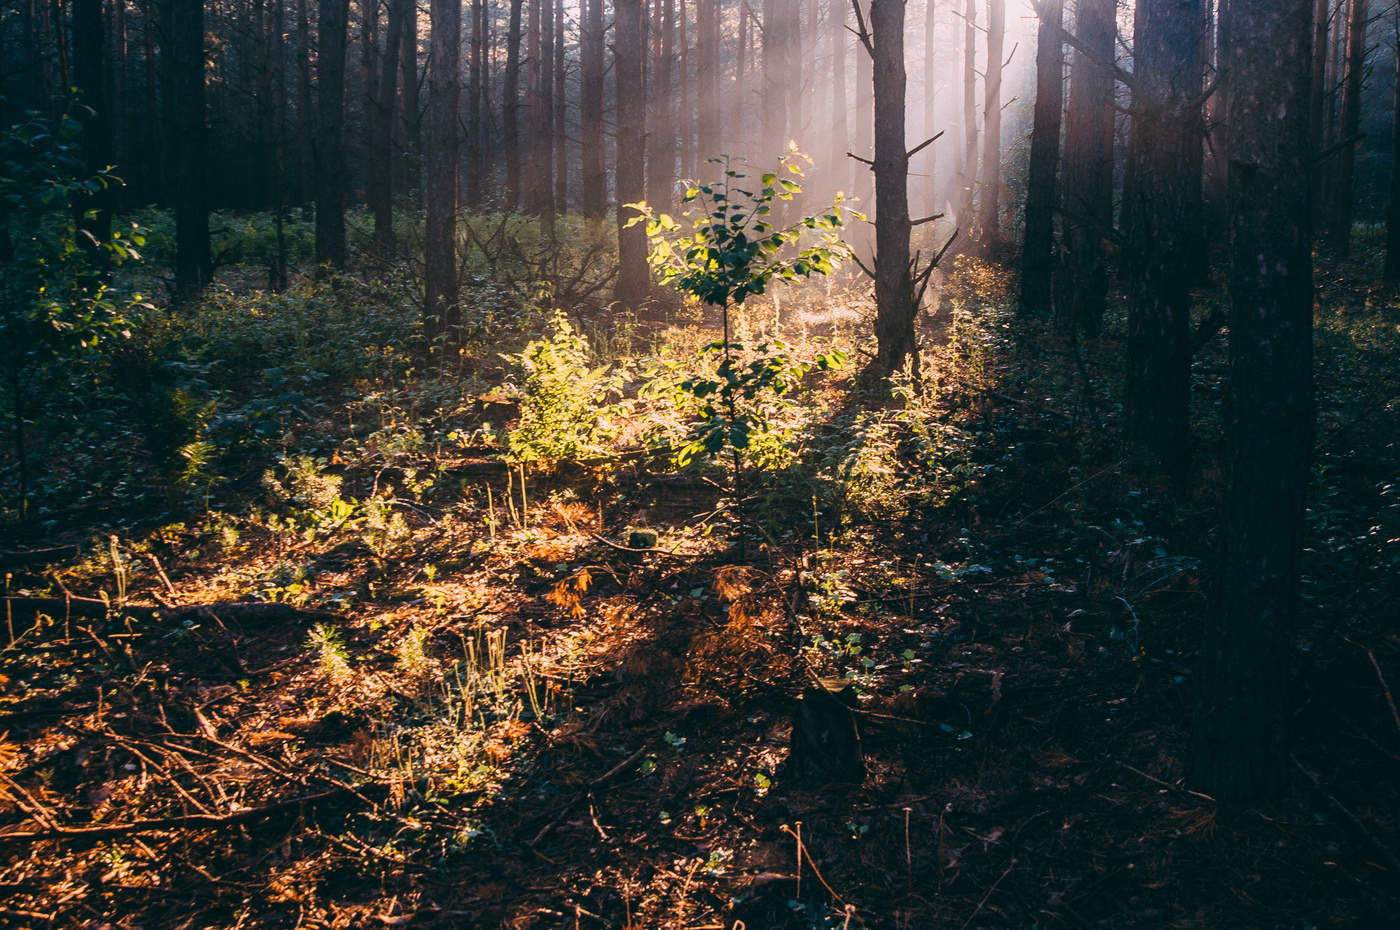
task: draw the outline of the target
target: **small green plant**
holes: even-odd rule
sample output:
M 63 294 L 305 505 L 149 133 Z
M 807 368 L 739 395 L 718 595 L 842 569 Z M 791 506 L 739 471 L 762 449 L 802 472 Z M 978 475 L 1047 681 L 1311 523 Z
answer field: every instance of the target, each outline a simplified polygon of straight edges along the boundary
M 348 653 L 338 632 L 327 624 L 317 624 L 309 632 L 306 647 L 316 653 L 319 669 L 324 677 L 332 681 L 342 679 L 350 673 L 350 669 Z
M 522 353 L 506 357 L 523 376 L 520 392 L 521 409 L 518 425 L 508 433 L 507 458 L 516 464 L 576 458 L 597 450 L 600 441 L 611 435 L 613 431 L 605 396 L 618 380 L 608 374 L 605 367 L 590 367 L 591 355 L 587 341 L 578 334 L 562 311 L 554 315 L 549 334 L 528 344 Z
M 650 262 L 665 282 L 705 304 L 721 309 L 724 338 L 701 349 L 703 357 L 714 360 L 713 374 L 684 380 L 679 387 L 700 402 L 695 435 L 676 454 L 681 465 L 699 456 L 715 456 L 730 451 L 737 497 L 741 456 L 763 424 L 754 402 L 763 393 L 785 395 L 814 367 L 825 370 L 845 360 L 838 350 L 809 361 L 796 361 L 782 343 L 763 344 L 747 362 L 740 357 L 745 348 L 731 340 L 730 310 L 750 297 L 764 294 L 775 280 L 796 281 L 833 271 L 850 252 L 836 234 L 844 222 L 839 198 L 827 213 L 803 218 L 788 226 L 776 226 L 772 216 L 776 201 L 790 201 L 799 192 L 802 156 L 794 151 L 782 159 L 777 171 L 762 173 L 756 186 L 729 156 L 710 160 L 724 168 L 720 181 L 693 185 L 682 198 L 691 222 L 689 231 L 667 213 L 656 214 L 645 202 L 626 205 L 638 213 L 628 224 L 644 222 L 651 245 Z

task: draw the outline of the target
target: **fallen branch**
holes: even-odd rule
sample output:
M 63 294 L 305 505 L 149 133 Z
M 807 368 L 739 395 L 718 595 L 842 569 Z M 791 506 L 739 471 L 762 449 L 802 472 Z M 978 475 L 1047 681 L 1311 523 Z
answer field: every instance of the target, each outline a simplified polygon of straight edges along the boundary
M 258 807 L 245 809 L 223 814 L 191 814 L 87 827 L 57 827 L 40 830 L 0 833 L 0 846 L 9 843 L 68 838 L 94 840 L 125 836 L 135 834 L 185 828 L 214 828 L 274 817 L 288 811 L 358 793 L 352 789 L 337 788 L 315 794 L 298 796 Z
M 113 614 L 125 615 L 138 620 L 153 620 L 158 618 L 178 623 L 188 620 L 218 620 L 245 622 L 322 621 L 337 619 L 338 615 L 330 612 L 303 608 L 280 602 L 232 602 L 171 607 L 136 605 L 117 606 L 101 599 L 78 597 L 37 597 L 15 596 L 2 599 L 9 616 L 43 614 L 53 617 L 73 617 L 89 619 L 104 619 Z
M 80 553 L 77 545 L 62 546 L 23 551 L 10 551 L 0 550 L 0 570 L 23 568 L 33 565 L 46 565 L 74 558 Z

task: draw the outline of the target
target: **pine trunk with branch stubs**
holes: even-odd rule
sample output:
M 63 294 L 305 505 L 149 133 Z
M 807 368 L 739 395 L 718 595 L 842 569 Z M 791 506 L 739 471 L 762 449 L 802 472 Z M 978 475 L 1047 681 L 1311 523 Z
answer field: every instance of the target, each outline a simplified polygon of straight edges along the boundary
M 617 212 L 619 252 L 619 267 L 615 298 L 622 308 L 635 311 L 641 309 L 649 288 L 646 235 L 643 224 L 627 225 L 637 214 L 623 205 L 644 199 L 645 101 L 642 58 L 641 0 L 615 0 L 614 69 L 617 105 L 617 156 L 615 168 L 618 204 Z
M 847 157 L 846 153 L 850 148 L 847 95 L 847 48 L 850 36 L 847 26 L 848 18 L 848 6 L 846 0 L 832 0 L 828 13 L 829 19 L 828 27 L 831 64 L 832 117 L 829 160 L 832 190 L 852 190 L 848 180 L 852 170 L 865 171 L 864 166 Z
M 1001 94 L 1005 33 L 1005 0 L 988 0 L 987 53 L 984 88 L 983 143 L 980 212 L 978 223 L 981 252 L 989 256 L 996 256 L 1001 249 L 1000 213 L 1001 187 Z
M 721 154 L 719 119 L 721 102 L 719 98 L 720 75 L 719 20 L 718 0 L 697 0 L 697 79 L 698 141 L 700 159 L 702 163 Z
M 936 135 L 939 131 L 936 120 L 936 87 L 937 63 L 935 51 L 936 37 L 936 16 L 937 0 L 926 0 L 924 28 L 924 58 L 923 89 L 924 97 L 922 141 Z M 937 143 L 926 146 L 923 152 L 924 176 L 922 185 L 926 215 L 932 215 L 939 212 L 937 177 Z
M 1356 152 L 1360 126 L 1366 53 L 1368 0 L 1350 0 L 1347 34 L 1347 49 L 1342 95 L 1338 143 L 1342 146 L 1333 156 L 1335 167 L 1328 231 L 1328 244 L 1338 256 L 1344 257 L 1349 254 L 1354 213 Z
M 885 380 L 903 371 L 916 350 L 914 326 L 915 306 L 910 263 L 910 219 L 907 194 L 908 172 L 905 126 L 904 0 L 870 0 L 870 40 L 872 45 L 874 109 L 874 170 L 876 193 L 876 244 L 875 267 L 877 359 L 874 374 Z
M 1330 18 L 1329 20 L 1329 0 L 1314 0 L 1313 40 L 1310 59 L 1312 67 L 1309 100 L 1309 128 L 1310 144 L 1314 153 L 1322 153 L 1327 146 L 1325 116 Z M 1320 218 L 1320 209 L 1323 202 L 1323 165 L 1315 165 L 1310 173 L 1310 187 L 1313 219 L 1315 224 Z
M 607 210 L 607 188 L 604 153 L 603 112 L 604 92 L 604 35 L 603 0 L 582 0 L 585 4 L 580 53 L 581 74 L 580 93 L 580 107 L 582 207 L 585 218 L 601 220 Z
M 1055 327 L 1063 333 L 1074 332 L 1093 338 L 1100 332 L 1107 299 L 1108 267 L 1104 243 L 1113 233 L 1113 145 L 1115 76 L 1113 72 L 1116 0 L 1078 0 L 1074 33 L 1089 55 L 1077 48 L 1072 57 L 1070 92 L 1064 144 L 1063 203 L 1065 264 L 1069 279 L 1067 300 L 1055 304 Z
M 1136 80 L 1131 138 L 1123 199 L 1124 225 L 1129 237 L 1124 259 L 1129 281 L 1128 337 L 1124 393 L 1125 432 L 1129 441 L 1147 453 L 1151 467 L 1172 478 L 1179 489 L 1185 485 L 1189 463 L 1190 368 L 1192 355 L 1190 285 L 1200 264 L 1201 90 L 1200 51 L 1202 22 L 1198 0 L 1137 0 L 1134 31 L 1134 76 Z
M 459 319 L 455 245 L 457 212 L 459 140 L 457 125 L 460 88 L 461 0 L 431 0 L 431 63 L 429 78 L 424 285 L 424 330 L 430 355 L 439 356 Z
M 316 205 L 315 250 L 317 263 L 343 268 L 347 255 L 345 221 L 346 169 L 344 104 L 345 90 L 345 67 L 349 0 L 332 0 L 319 5 L 317 78 L 318 118 L 319 129 L 316 148 Z
M 875 123 L 874 101 L 869 90 L 873 85 L 873 64 L 871 56 L 858 46 L 855 50 L 856 73 L 855 78 L 855 97 L 853 141 L 852 152 L 864 159 L 873 159 Z M 874 184 L 873 173 L 866 164 L 855 162 L 851 193 L 866 210 L 874 208 Z M 858 0 L 869 21 L 869 0 Z
M 1231 203 L 1230 378 L 1227 402 L 1228 480 L 1217 591 L 1207 621 L 1188 774 L 1193 787 L 1228 803 L 1247 804 L 1282 790 L 1287 772 L 1290 671 L 1297 617 L 1303 525 L 1313 437 L 1312 330 L 1313 305 L 1311 235 L 1305 179 L 1309 154 L 1308 88 L 1312 0 L 1230 0 L 1232 43 L 1226 47 Z
M 180 300 L 191 296 L 209 283 L 212 271 L 210 248 L 209 215 L 205 177 L 206 151 L 204 25 L 203 3 L 166 0 L 162 12 L 168 27 L 163 30 L 170 43 L 165 63 L 165 92 L 168 112 L 166 137 L 173 150 L 172 166 L 175 196 L 176 244 L 175 291 Z
M 1389 189 L 1389 200 L 1386 223 L 1386 250 L 1383 269 L 1384 281 L 1392 284 L 1400 282 L 1400 77 L 1397 78 L 1393 98 L 1392 133 L 1392 152 L 1396 154 L 1392 167 Z M 1396 35 L 1395 47 L 1397 76 L 1400 76 L 1400 35 Z
M 311 61 L 311 27 L 307 0 L 296 0 L 296 41 L 297 91 L 296 147 L 297 167 L 296 201 L 304 205 L 311 200 L 314 175 L 314 147 L 313 143 L 315 122 L 313 103 Z
M 420 99 L 419 34 L 417 1 L 408 2 L 402 35 L 402 46 L 400 50 L 400 80 L 401 92 L 399 145 L 401 178 L 396 187 L 406 193 L 418 195 L 422 194 L 422 115 Z
M 761 149 L 765 158 L 783 151 L 785 130 L 785 100 L 784 69 L 785 59 L 781 37 L 781 13 L 784 0 L 762 0 L 762 63 L 761 68 L 762 90 L 762 104 Z
M 1019 309 L 1024 315 L 1049 316 L 1053 304 L 1054 226 L 1063 106 L 1064 43 L 1062 39 L 1064 0 L 1042 0 L 1036 5 L 1039 19 L 1036 63 L 1037 75 L 1025 211 L 1025 225 Z

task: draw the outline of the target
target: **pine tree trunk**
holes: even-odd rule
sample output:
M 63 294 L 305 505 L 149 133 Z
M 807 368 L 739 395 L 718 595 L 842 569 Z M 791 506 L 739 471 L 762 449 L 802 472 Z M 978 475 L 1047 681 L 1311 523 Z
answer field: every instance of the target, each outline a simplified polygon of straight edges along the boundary
M 111 103 L 107 91 L 107 47 L 101 0 L 72 0 L 72 27 L 76 85 L 80 93 L 80 106 L 73 110 L 83 127 L 79 142 L 89 174 L 95 174 L 104 170 L 114 161 L 111 140 Z M 80 237 L 80 241 L 93 257 L 101 261 L 106 254 L 97 249 L 96 244 L 110 241 L 114 188 L 104 187 L 74 204 L 79 227 L 91 237 Z
M 1041 0 L 1036 8 L 1040 20 L 1037 43 L 1037 77 L 1025 213 L 1025 235 L 1022 259 L 1020 310 L 1026 315 L 1048 316 L 1052 308 L 1052 282 L 1054 266 L 1054 222 L 1063 102 L 1064 45 L 1062 38 L 1064 0 Z
M 936 135 L 939 131 L 936 121 L 936 74 L 935 33 L 937 0 L 926 0 L 924 28 L 924 64 L 923 85 L 924 101 L 922 141 Z M 924 150 L 924 179 L 922 185 L 927 216 L 939 212 L 937 177 L 937 143 L 927 146 Z
M 1230 137 L 1231 251 L 1230 383 L 1228 400 L 1229 481 L 1217 593 L 1207 622 L 1189 776 L 1194 787 L 1228 803 L 1249 803 L 1282 789 L 1286 772 L 1289 678 L 1298 605 L 1299 566 L 1314 420 L 1312 378 L 1312 270 L 1306 173 L 1309 147 L 1308 87 L 1312 0 L 1230 0 L 1232 44 L 1225 47 L 1230 82 L 1226 104 Z
M 1386 249 L 1383 271 L 1384 281 L 1392 284 L 1400 282 L 1400 42 L 1396 43 L 1397 78 L 1393 98 L 1392 133 L 1392 164 L 1386 225 Z
M 1200 68 L 1201 23 L 1199 0 L 1137 0 L 1134 31 L 1134 74 L 1137 80 L 1127 178 L 1123 196 L 1125 223 L 1131 238 L 1125 255 L 1130 288 L 1124 406 L 1127 439 L 1147 451 L 1152 465 L 1183 487 L 1189 465 L 1189 405 L 1191 346 L 1189 289 L 1199 258 L 1199 180 L 1201 168 Z
M 848 120 L 847 69 L 847 48 L 849 37 L 846 0 L 831 0 L 828 16 L 829 39 L 832 74 L 831 92 L 832 98 L 829 165 L 826 171 L 831 179 L 831 191 L 852 189 L 849 183 L 842 182 L 850 176 L 847 162 L 851 162 L 858 170 L 865 171 L 864 167 L 845 154 L 852 149 Z
M 982 172 L 979 229 L 982 254 L 995 257 L 1001 251 L 1000 210 L 1001 170 L 1001 93 L 1005 30 L 1005 0 L 988 0 L 987 59 L 985 71 Z
M 910 220 L 907 197 L 908 162 L 905 133 L 904 0 L 870 0 L 870 36 L 873 44 L 874 168 L 876 195 L 876 245 L 875 268 L 877 357 L 875 375 L 885 379 L 902 372 L 915 349 L 913 284 L 910 272 Z
M 345 225 L 346 169 L 344 122 L 345 66 L 349 0 L 331 0 L 319 5 L 317 80 L 319 129 L 316 148 L 316 203 L 315 254 L 317 263 L 343 268 L 347 255 Z
M 603 0 L 584 0 L 586 7 L 584 25 L 581 38 L 581 79 L 580 102 L 582 174 L 582 207 L 584 215 L 590 219 L 599 220 L 605 215 L 607 207 L 607 186 L 605 166 L 603 125 L 604 71 Z
M 661 0 L 662 14 L 658 32 L 659 43 L 656 47 L 653 92 L 650 98 L 652 105 L 652 123 L 649 142 L 647 201 L 658 210 L 668 209 L 673 201 L 676 152 L 673 111 L 674 107 L 672 92 L 673 81 L 674 29 L 675 0 Z
M 420 102 L 419 39 L 418 28 L 418 7 L 416 1 L 408 3 L 402 38 L 403 45 L 400 51 L 401 119 L 401 159 L 402 181 L 396 186 L 406 194 L 422 195 L 422 112 Z
M 203 3 L 166 0 L 163 11 L 168 17 L 169 26 L 165 31 L 172 43 L 166 58 L 165 91 L 169 113 L 167 138 L 172 149 L 176 242 L 175 289 L 177 298 L 182 300 L 192 296 L 209 283 L 212 265 L 209 241 L 209 209 L 206 197 L 205 170 L 206 154 Z
M 1354 213 L 1356 148 L 1360 125 L 1363 83 L 1365 65 L 1368 0 L 1350 0 L 1345 78 L 1343 83 L 1339 134 L 1340 150 L 1332 157 L 1335 161 L 1335 175 L 1328 233 L 1329 245 L 1338 256 L 1344 257 L 1349 254 Z
M 521 204 L 521 149 L 519 84 L 520 74 L 520 46 L 522 35 L 522 20 L 523 0 L 511 0 L 507 38 L 507 56 L 504 79 L 503 121 L 507 168 L 506 206 L 509 211 L 515 209 Z
M 554 175 L 555 181 L 554 208 L 557 212 L 563 214 L 568 212 L 568 203 L 567 102 L 564 0 L 555 0 L 554 13 L 555 32 L 554 61 L 554 121 L 553 136 L 555 143 Z
M 486 174 L 486 156 L 484 123 L 485 97 L 486 0 L 470 0 L 471 36 L 469 45 L 467 117 L 467 168 L 463 185 L 465 202 L 469 210 L 479 210 L 483 203 Z
M 461 24 L 461 0 L 432 0 L 430 9 L 431 23 L 431 60 L 428 107 L 428 185 L 426 201 L 424 285 L 424 329 L 429 354 L 440 358 L 459 320 L 455 249 L 457 211 L 459 138 L 457 131 Z
M 315 175 L 313 142 L 315 127 L 315 116 L 313 105 L 311 66 L 311 32 L 307 0 L 296 0 L 297 68 L 297 171 L 296 200 L 303 205 L 303 210 L 308 209 L 306 205 L 313 199 L 312 186 Z
M 976 70 L 977 10 L 975 0 L 966 0 L 964 15 L 963 115 L 964 145 L 964 156 L 963 171 L 953 217 L 962 232 L 971 234 L 973 225 L 973 207 L 978 171 L 978 127 L 976 115 Z
M 391 0 L 386 38 L 374 103 L 371 140 L 370 180 L 367 186 L 371 209 L 374 217 L 374 239 L 377 250 L 385 251 L 392 249 L 394 242 L 393 219 L 393 176 L 392 167 L 400 52 L 407 13 L 405 6 L 414 0 Z
M 1076 50 L 1072 59 L 1071 82 L 1064 151 L 1064 245 L 1070 281 L 1068 302 L 1056 304 L 1056 327 L 1062 332 L 1076 331 L 1091 338 L 1099 334 L 1106 305 L 1108 270 L 1103 243 L 1113 230 L 1113 143 L 1115 78 L 1108 66 L 1114 59 L 1116 3 L 1112 0 L 1078 0 L 1075 28 L 1078 39 L 1093 55 Z
M 643 160 L 645 145 L 645 95 L 643 86 L 641 0 L 615 0 L 614 43 L 614 66 L 617 106 L 617 157 L 615 166 L 618 206 L 617 215 L 619 251 L 619 270 L 614 299 L 625 309 L 636 311 L 642 308 L 648 289 L 645 230 L 641 224 L 626 225 L 636 214 L 624 205 L 645 199 Z

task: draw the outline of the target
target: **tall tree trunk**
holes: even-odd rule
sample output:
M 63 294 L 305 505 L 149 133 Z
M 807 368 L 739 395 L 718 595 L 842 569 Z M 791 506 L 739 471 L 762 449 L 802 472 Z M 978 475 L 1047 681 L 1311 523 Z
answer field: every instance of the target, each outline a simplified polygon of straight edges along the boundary
M 694 179 L 698 173 L 698 149 L 694 115 L 691 106 L 692 86 L 690 74 L 693 57 L 690 47 L 686 10 L 686 0 L 678 0 L 680 60 L 679 87 L 680 116 L 677 122 L 681 176 Z
M 781 33 L 782 8 L 785 0 L 762 0 L 762 55 L 761 78 L 763 87 L 761 151 L 765 160 L 785 149 L 785 114 L 786 108 L 785 57 Z
M 410 195 L 421 195 L 423 182 L 422 147 L 422 113 L 420 101 L 419 34 L 417 1 L 407 3 L 400 54 L 401 116 L 401 153 L 400 162 L 402 177 L 398 188 Z
M 486 87 L 485 55 L 486 47 L 486 0 L 471 0 L 470 10 L 471 22 L 471 37 L 469 47 L 467 98 L 467 167 L 464 188 L 465 201 L 469 210 L 476 210 L 482 207 L 487 168 L 486 137 L 484 122 Z
M 618 204 L 617 215 L 619 251 L 619 270 L 615 298 L 622 308 L 635 311 L 641 309 L 649 287 L 645 230 L 641 224 L 626 225 L 636 214 L 625 205 L 645 198 L 643 159 L 645 143 L 645 97 L 642 74 L 642 18 L 641 0 L 615 0 L 614 43 L 614 66 L 617 106 L 617 156 L 615 168 Z
M 390 0 L 386 38 L 376 90 L 371 147 L 370 178 L 367 187 L 374 220 L 374 241 L 379 250 L 391 250 L 394 243 L 393 216 L 393 170 L 394 144 L 397 132 L 396 123 L 401 50 L 408 17 L 407 6 L 415 0 Z
M 95 174 L 106 169 L 113 161 L 111 138 L 111 103 L 107 91 L 107 47 L 101 0 L 72 0 L 72 25 L 74 60 L 74 75 L 80 95 L 75 113 L 83 128 L 79 144 L 89 173 Z M 107 254 L 97 249 L 97 243 L 107 243 L 111 237 L 111 217 L 115 191 L 107 186 L 88 196 L 80 197 L 74 205 L 79 228 L 87 234 L 79 239 L 92 256 L 99 259 Z
M 1064 161 L 1064 244 L 1070 277 L 1069 300 L 1056 305 L 1056 326 L 1062 332 L 1076 331 L 1091 338 L 1099 334 L 1106 305 L 1108 272 L 1103 243 L 1113 229 L 1113 143 L 1115 78 L 1108 66 L 1114 59 L 1116 0 L 1078 0 L 1075 28 L 1078 40 L 1091 54 L 1078 50 L 1073 54 Z
M 875 268 L 877 357 L 873 374 L 884 379 L 902 372 L 916 349 L 914 323 L 916 310 L 910 266 L 911 225 L 907 197 L 908 169 L 905 128 L 904 0 L 870 0 L 869 52 L 873 62 L 874 134 L 874 170 L 876 194 L 876 243 Z
M 856 64 L 855 87 L 855 106 L 854 153 L 865 159 L 873 159 L 875 124 L 874 101 L 867 89 L 873 86 L 873 58 L 862 49 L 857 49 L 855 57 Z M 875 193 L 873 171 L 860 162 L 853 162 L 852 194 L 865 205 L 873 205 Z M 869 21 L 869 0 L 860 0 L 862 8 Z
M 272 114 L 272 144 L 273 148 L 272 189 L 276 243 L 269 271 L 269 290 L 277 294 L 288 287 L 288 253 L 284 225 L 286 193 L 286 153 L 287 99 L 285 56 L 286 10 L 285 0 L 273 0 L 272 18 L 267 39 L 267 70 L 269 77 L 268 109 Z
M 297 114 L 297 180 L 296 195 L 299 202 L 305 205 L 312 199 L 312 187 L 315 174 L 313 141 L 315 126 L 313 103 L 311 65 L 311 31 L 307 0 L 296 0 L 297 22 L 296 30 L 297 34 L 298 103 Z
M 963 104 L 964 154 L 963 173 L 954 212 L 954 219 L 964 232 L 971 232 L 973 225 L 973 207 L 978 171 L 978 127 L 976 115 L 976 67 L 977 13 L 976 0 L 966 0 L 964 15 L 964 29 Z
M 1227 802 L 1248 802 L 1282 788 L 1287 766 L 1286 726 L 1293 636 L 1297 617 L 1300 556 L 1313 431 L 1312 344 L 1313 293 L 1307 184 L 1308 101 L 1311 0 L 1230 0 L 1232 42 L 1227 48 L 1232 256 L 1230 287 L 1229 489 L 1225 506 L 1220 576 L 1206 631 L 1189 774 L 1194 787 Z
M 554 55 L 554 102 L 553 137 L 555 141 L 554 173 L 555 177 L 554 208 L 560 214 L 568 212 L 568 193 L 567 102 L 564 0 L 555 0 L 554 9 L 555 36 Z
M 936 32 L 936 14 L 937 0 L 926 0 L 924 25 L 923 122 L 923 136 L 925 140 L 938 133 L 936 118 L 936 86 L 937 64 L 935 52 Z M 926 210 L 929 215 L 939 212 L 937 178 L 937 144 L 930 144 L 924 150 L 925 177 L 922 185 Z
M 656 47 L 653 89 L 650 99 L 652 107 L 652 120 L 648 142 L 648 157 L 647 201 L 658 210 L 668 209 L 673 200 L 676 152 L 673 111 L 674 105 L 672 93 L 673 77 L 672 61 L 674 54 L 674 22 L 675 0 L 661 0 L 662 13 L 658 31 L 659 43 Z
M 1354 212 L 1356 144 L 1359 135 L 1365 62 L 1368 0 L 1350 0 L 1345 78 L 1343 86 L 1339 135 L 1340 150 L 1335 155 L 1335 182 L 1333 190 L 1328 233 L 1329 244 L 1337 255 L 1344 257 L 1349 254 Z
M 995 256 L 1001 251 L 1000 214 L 1001 166 L 1001 92 L 1005 31 L 1005 0 L 988 0 L 987 57 L 985 72 L 985 88 L 983 126 L 983 145 L 980 214 L 980 244 L 984 255 Z
M 846 163 L 850 160 L 857 170 L 865 171 L 864 166 L 847 157 L 847 152 L 852 150 L 848 117 L 847 70 L 847 47 L 849 40 L 847 9 L 847 0 L 831 0 L 828 15 L 829 42 L 832 72 L 831 76 L 832 114 L 828 173 L 831 178 L 831 191 L 852 189 L 850 184 L 837 179 L 846 179 L 850 177 Z
M 461 0 L 431 0 L 431 57 L 427 147 L 428 185 L 426 201 L 424 287 L 424 328 L 429 354 L 440 357 L 459 320 L 455 254 L 458 186 L 459 137 L 457 127 L 460 85 Z
M 209 241 L 209 212 L 205 180 L 206 154 L 203 1 L 165 0 L 164 11 L 170 25 L 165 31 L 171 42 L 165 70 L 165 93 L 169 112 L 167 137 L 172 149 L 176 242 L 175 289 L 177 299 L 183 300 L 192 296 L 209 283 L 212 269 Z
M 1128 174 L 1124 194 L 1124 224 L 1132 236 L 1125 254 L 1130 287 L 1124 407 L 1127 439 L 1146 450 L 1154 466 L 1184 487 L 1189 465 L 1189 406 L 1191 345 L 1189 288 L 1199 259 L 1199 182 L 1202 158 L 1200 109 L 1201 73 L 1199 66 L 1202 21 L 1198 0 L 1137 0 L 1134 31 L 1134 73 L 1136 80 Z
M 506 208 L 512 210 L 517 208 L 521 201 L 521 147 L 519 121 L 519 95 L 520 49 L 522 26 L 522 0 L 511 0 L 507 38 L 507 56 L 504 79 L 503 122 L 506 152 L 507 174 Z
M 1396 79 L 1393 100 L 1392 131 L 1392 164 L 1386 225 L 1386 250 L 1383 272 L 1385 281 L 1392 284 L 1400 282 L 1400 33 L 1395 38 L 1396 66 Z
M 699 153 L 702 160 L 720 156 L 719 121 L 719 73 L 720 69 L 718 0 L 697 0 L 697 97 L 698 117 L 697 124 Z
M 343 268 L 347 255 L 345 223 L 346 169 L 344 117 L 345 66 L 349 0 L 330 0 L 319 6 L 317 77 L 319 130 L 316 151 L 316 205 L 315 250 L 317 263 Z
M 1040 0 L 1036 7 L 1039 23 L 1037 43 L 1037 76 L 1025 212 L 1025 235 L 1022 259 L 1020 311 L 1029 315 L 1048 316 L 1052 308 L 1052 282 L 1054 266 L 1054 221 L 1063 103 L 1064 44 L 1062 38 L 1064 0 Z
M 580 122 L 582 167 L 582 210 L 587 219 L 599 220 L 605 215 L 607 206 L 607 187 L 604 152 L 603 113 L 604 91 L 604 33 L 603 0 L 583 0 L 586 4 L 581 40 Z
M 1309 100 L 1309 126 L 1310 144 L 1314 153 L 1322 153 L 1326 147 L 1325 103 L 1326 99 L 1326 80 L 1328 63 L 1329 17 L 1329 0 L 1315 0 L 1313 16 L 1314 33 L 1311 54 L 1311 78 Z M 1316 225 L 1321 218 L 1319 211 L 1323 202 L 1323 166 L 1315 165 L 1310 173 L 1310 188 L 1313 220 Z

